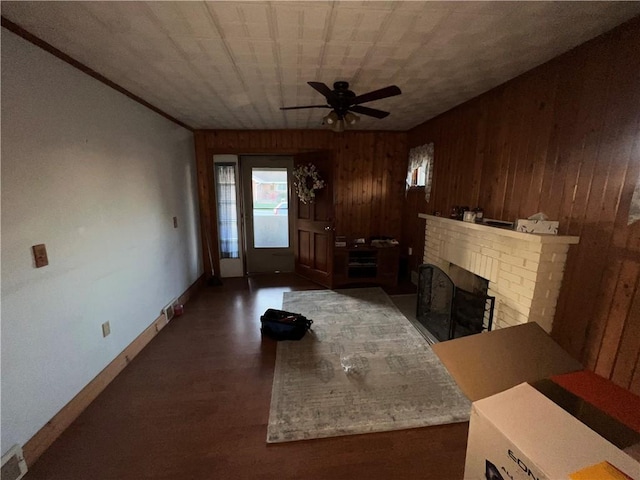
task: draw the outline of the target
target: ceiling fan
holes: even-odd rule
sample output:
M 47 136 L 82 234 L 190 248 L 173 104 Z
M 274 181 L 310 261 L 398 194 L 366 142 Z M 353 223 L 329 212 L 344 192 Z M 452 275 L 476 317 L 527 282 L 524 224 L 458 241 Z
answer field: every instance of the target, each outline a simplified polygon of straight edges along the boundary
M 345 81 L 336 81 L 333 85 L 333 91 L 325 83 L 319 82 L 306 82 L 313 88 L 320 93 L 326 98 L 327 104 L 323 105 L 310 105 L 304 106 L 282 107 L 279 109 L 284 110 L 315 108 L 328 108 L 333 110 L 323 118 L 325 124 L 330 125 L 334 131 L 343 131 L 346 123 L 346 125 L 354 125 L 359 121 L 359 117 L 351 112 L 353 112 L 381 119 L 388 116 L 389 112 L 363 106 L 360 104 L 399 95 L 402 93 L 399 87 L 393 85 L 376 90 L 360 95 L 356 95 L 353 91 L 349 90 L 349 83 Z

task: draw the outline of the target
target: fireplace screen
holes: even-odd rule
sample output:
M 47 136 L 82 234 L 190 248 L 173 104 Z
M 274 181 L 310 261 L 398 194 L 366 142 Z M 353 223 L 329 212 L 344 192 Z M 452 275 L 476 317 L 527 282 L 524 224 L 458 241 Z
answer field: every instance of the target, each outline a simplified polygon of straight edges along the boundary
M 439 340 L 443 341 L 482 332 L 484 330 L 491 330 L 495 297 L 473 293 L 457 287 L 446 273 L 436 266 L 429 264 L 419 266 L 419 275 L 416 319 Z

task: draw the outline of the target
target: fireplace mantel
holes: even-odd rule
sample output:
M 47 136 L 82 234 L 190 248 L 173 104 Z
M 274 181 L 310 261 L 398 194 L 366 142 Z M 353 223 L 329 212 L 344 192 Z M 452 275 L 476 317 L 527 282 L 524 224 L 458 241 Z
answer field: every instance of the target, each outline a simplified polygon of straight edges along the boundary
M 424 219 L 430 220 L 435 220 L 457 226 L 461 226 L 465 229 L 470 230 L 475 230 L 483 232 L 488 232 L 505 237 L 508 237 L 529 242 L 546 244 L 550 243 L 559 244 L 579 244 L 579 236 L 566 236 L 543 234 L 535 234 L 520 232 L 513 230 L 468 222 L 464 222 L 448 218 L 435 216 L 421 213 L 418 217 Z
M 451 263 L 489 280 L 488 294 L 496 297 L 494 325 L 498 328 L 534 321 L 547 331 L 551 331 L 558 296 L 560 291 L 566 258 L 570 245 L 579 243 L 579 237 L 532 234 L 424 214 L 419 214 L 426 222 L 424 262 L 433 264 L 448 272 Z

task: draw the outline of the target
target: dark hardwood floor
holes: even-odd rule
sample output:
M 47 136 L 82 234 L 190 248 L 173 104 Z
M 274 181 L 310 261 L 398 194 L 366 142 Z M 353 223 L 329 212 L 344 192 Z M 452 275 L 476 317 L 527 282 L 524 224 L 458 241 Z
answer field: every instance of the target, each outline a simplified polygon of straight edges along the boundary
M 399 431 L 266 445 L 266 433 L 276 348 L 276 343 L 259 335 L 259 316 L 268 308 L 281 308 L 282 293 L 291 290 L 317 289 L 317 285 L 290 274 L 256 276 L 249 279 L 225 279 L 223 286 L 204 288 L 185 308 L 185 313 L 168 324 L 41 457 L 30 469 L 25 479 L 91 479 L 136 479 L 422 479 L 454 480 L 462 478 L 468 423 Z

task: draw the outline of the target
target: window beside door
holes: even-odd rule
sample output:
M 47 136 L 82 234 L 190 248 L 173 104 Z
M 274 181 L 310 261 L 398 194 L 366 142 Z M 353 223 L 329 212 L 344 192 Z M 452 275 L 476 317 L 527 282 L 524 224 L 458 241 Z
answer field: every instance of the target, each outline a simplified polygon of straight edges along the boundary
M 220 258 L 226 258 L 235 259 L 239 258 L 238 218 L 236 170 L 234 163 L 215 163 L 215 177 L 217 201 L 218 226 L 220 246 Z

